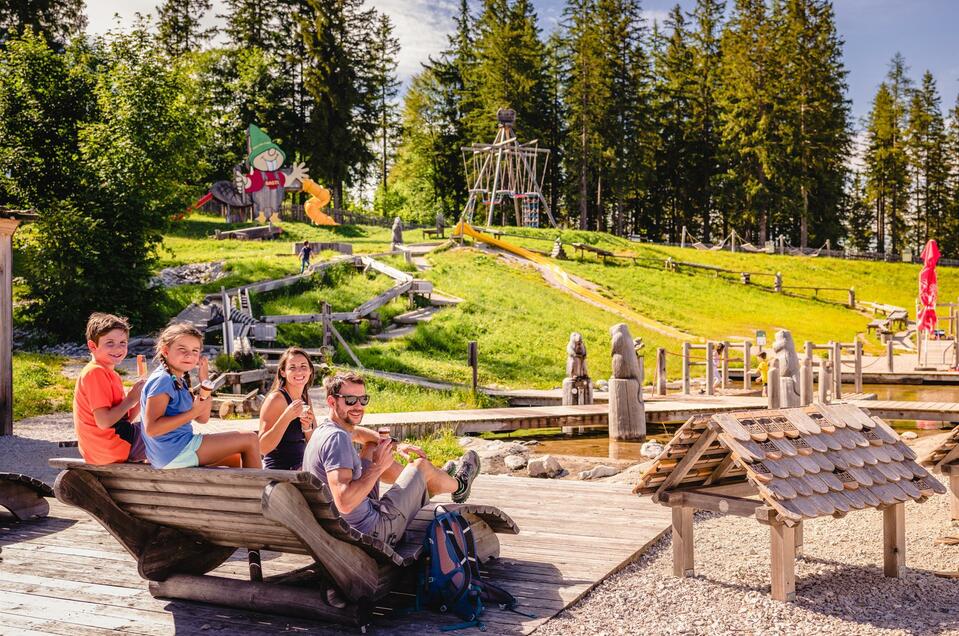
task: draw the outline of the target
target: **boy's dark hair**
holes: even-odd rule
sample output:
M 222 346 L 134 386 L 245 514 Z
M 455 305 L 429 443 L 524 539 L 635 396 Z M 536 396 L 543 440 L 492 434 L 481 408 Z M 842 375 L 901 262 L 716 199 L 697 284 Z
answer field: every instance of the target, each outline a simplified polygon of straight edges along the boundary
M 99 344 L 100 337 L 112 330 L 120 329 L 129 334 L 130 330 L 130 325 L 126 318 L 107 313 L 95 312 L 89 318 L 86 327 L 86 340 Z
M 760 353 L 759 351 L 758 357 L 764 359 L 767 357 L 767 353 L 765 351 L 761 351 Z
M 352 371 L 341 371 L 324 378 L 323 384 L 326 391 L 327 396 L 338 394 L 345 383 L 351 383 L 365 385 L 365 381 L 362 375 Z

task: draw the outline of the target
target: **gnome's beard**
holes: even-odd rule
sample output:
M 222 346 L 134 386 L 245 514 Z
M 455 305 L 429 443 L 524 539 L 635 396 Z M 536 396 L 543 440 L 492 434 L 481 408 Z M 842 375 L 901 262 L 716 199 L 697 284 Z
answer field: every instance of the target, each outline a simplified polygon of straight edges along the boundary
M 266 162 L 267 170 L 270 171 L 274 171 L 278 169 L 279 168 L 278 161 L 276 160 L 265 160 Z

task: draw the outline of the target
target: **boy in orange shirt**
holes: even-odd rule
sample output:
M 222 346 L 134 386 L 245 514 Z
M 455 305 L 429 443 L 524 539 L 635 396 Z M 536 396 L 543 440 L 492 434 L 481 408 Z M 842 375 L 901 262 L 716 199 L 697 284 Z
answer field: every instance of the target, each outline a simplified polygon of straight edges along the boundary
M 126 357 L 129 332 L 129 325 L 125 318 L 99 312 L 91 314 L 86 327 L 87 345 L 93 358 L 82 370 L 77 381 L 73 405 L 74 424 L 80 452 L 85 462 L 92 464 L 105 464 L 132 461 L 144 461 L 146 457 L 141 425 L 131 423 L 140 412 L 139 398 L 146 378 L 139 378 L 126 395 L 119 375 L 113 368 Z

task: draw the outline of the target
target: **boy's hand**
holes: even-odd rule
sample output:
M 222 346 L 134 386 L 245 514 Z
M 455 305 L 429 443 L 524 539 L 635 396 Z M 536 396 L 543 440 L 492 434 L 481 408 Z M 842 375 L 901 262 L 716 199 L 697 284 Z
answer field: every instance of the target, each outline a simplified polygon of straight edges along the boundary
M 198 367 L 198 377 L 201 382 L 205 381 L 209 379 L 209 359 L 205 356 L 201 356 L 199 360 Z
M 127 399 L 131 399 L 134 403 L 135 402 L 139 401 L 142 390 L 144 387 L 146 379 L 144 378 L 139 379 L 132 385 L 127 394 Z

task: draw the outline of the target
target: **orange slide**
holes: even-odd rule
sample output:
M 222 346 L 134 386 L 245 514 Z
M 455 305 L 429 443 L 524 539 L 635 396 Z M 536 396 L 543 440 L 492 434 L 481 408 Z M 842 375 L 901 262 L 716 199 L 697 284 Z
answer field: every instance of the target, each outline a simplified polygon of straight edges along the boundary
M 301 186 L 304 191 L 313 196 L 305 203 L 304 209 L 307 216 L 317 225 L 338 225 L 338 223 L 329 215 L 321 210 L 331 201 L 331 195 L 330 191 L 320 186 L 315 182 L 307 177 L 301 180 Z

